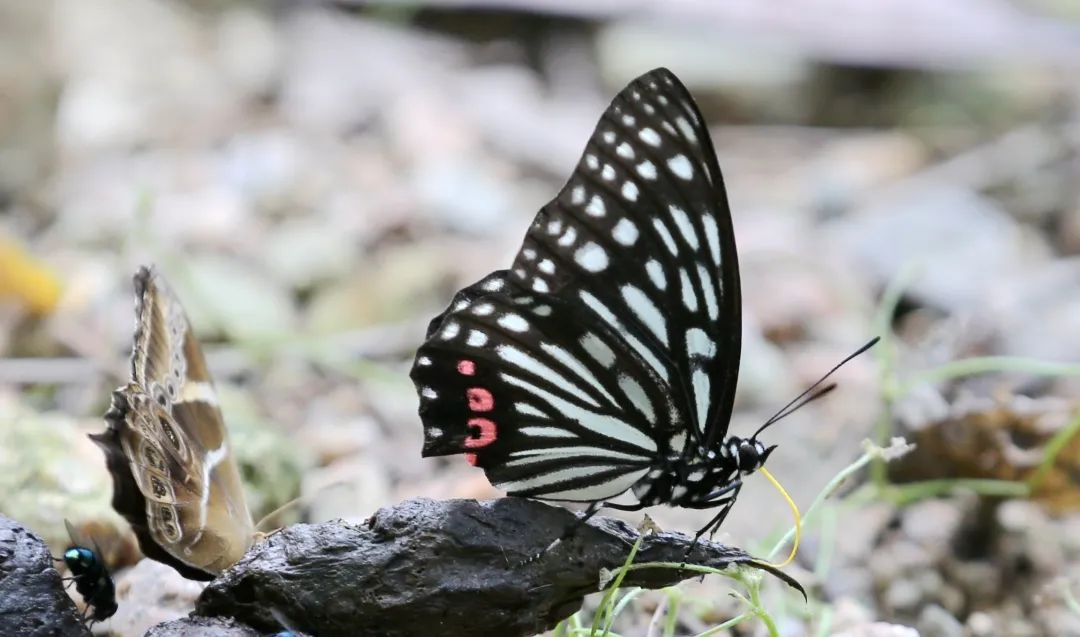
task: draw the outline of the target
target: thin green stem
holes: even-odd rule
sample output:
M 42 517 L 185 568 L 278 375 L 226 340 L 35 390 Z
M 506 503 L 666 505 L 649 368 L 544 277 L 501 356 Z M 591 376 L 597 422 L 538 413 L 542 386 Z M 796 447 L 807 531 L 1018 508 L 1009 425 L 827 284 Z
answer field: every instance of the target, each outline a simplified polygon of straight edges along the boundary
M 823 518 L 820 533 L 819 543 L 820 547 L 814 569 L 815 576 L 821 581 L 825 581 L 832 564 L 836 546 L 837 509 L 833 506 L 822 510 Z
M 664 637 L 674 637 L 682 602 L 682 591 L 676 587 L 670 587 L 664 590 L 668 598 L 667 611 L 665 618 L 663 634 Z
M 612 599 L 626 575 L 632 567 L 632 563 L 645 536 L 641 534 L 633 545 L 625 561 L 608 588 L 603 597 L 601 603 L 594 616 L 590 631 L 590 637 L 595 637 L 596 632 L 600 625 L 604 625 L 603 637 L 609 637 L 611 625 L 614 621 L 614 614 L 611 607 Z M 608 619 L 603 620 L 606 614 Z
M 837 473 L 817 496 L 803 515 L 803 526 L 807 525 L 816 512 L 821 506 L 847 478 L 853 475 L 878 455 L 868 450 L 855 461 Z M 766 559 L 772 560 L 778 552 L 794 538 L 796 530 L 794 525 L 774 546 L 766 555 Z
M 893 406 L 900 390 L 896 375 L 896 348 L 892 327 L 892 323 L 903 292 L 921 269 L 912 263 L 907 263 L 887 286 L 883 294 L 874 322 L 875 330 L 881 341 L 875 349 L 875 355 L 879 364 L 879 380 L 882 408 L 874 429 L 874 442 L 880 446 L 885 447 L 892 432 Z M 882 488 L 888 482 L 886 463 L 884 459 L 880 459 L 871 466 L 871 478 L 873 483 Z
M 901 396 L 916 385 L 987 373 L 1004 372 L 1016 372 L 1038 376 L 1080 376 L 1080 364 L 1061 363 L 1021 357 L 1003 356 L 989 356 L 985 357 L 975 357 L 951 361 L 934 368 L 917 373 L 899 389 Z
M 1070 583 L 1067 579 L 1062 582 L 1062 595 L 1066 605 L 1073 613 L 1080 615 L 1080 602 L 1072 592 L 1070 587 Z
M 751 618 L 755 615 L 752 611 L 747 611 L 733 618 L 696 635 L 693 637 L 711 637 L 718 634 L 723 631 L 728 629 Z
M 833 615 L 833 610 L 831 606 L 824 606 L 821 610 L 818 616 L 818 624 L 816 634 L 815 632 L 816 637 L 826 637 L 830 634 Z
M 1064 448 L 1080 430 L 1080 411 L 1078 411 L 1072 421 L 1065 427 L 1057 432 L 1046 445 L 1043 457 L 1038 468 L 1028 479 L 1027 483 L 1033 491 L 1039 488 L 1052 469 L 1058 456 Z
M 769 633 L 770 637 L 779 637 L 779 632 L 774 620 L 771 617 L 763 608 L 760 602 L 760 585 L 753 585 L 749 587 L 751 605 L 755 615 L 760 618 L 765 625 Z
M 938 479 L 890 486 L 882 494 L 891 501 L 902 506 L 918 501 L 954 492 L 958 490 L 965 490 L 986 496 L 1023 498 L 1030 495 L 1030 488 L 1027 483 L 1014 481 L 985 479 Z

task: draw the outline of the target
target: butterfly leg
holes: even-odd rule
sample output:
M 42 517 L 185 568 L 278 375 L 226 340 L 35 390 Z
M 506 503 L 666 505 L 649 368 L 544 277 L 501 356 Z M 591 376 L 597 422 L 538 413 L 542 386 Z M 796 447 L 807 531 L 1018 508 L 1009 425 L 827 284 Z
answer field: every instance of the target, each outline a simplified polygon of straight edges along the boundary
M 521 566 L 530 563 L 539 559 L 561 542 L 573 537 L 601 508 L 608 508 L 623 511 L 639 511 L 647 506 L 641 503 L 631 504 L 620 504 L 601 501 L 591 502 L 588 507 L 574 522 L 569 525 L 562 535 L 537 554 L 519 562 L 514 566 Z
M 593 502 L 588 507 L 582 515 L 578 516 L 576 520 L 569 525 L 563 533 L 546 547 L 539 552 L 514 564 L 515 568 L 534 562 L 542 557 L 561 542 L 571 537 L 593 516 L 607 503 Z
M 741 478 L 736 480 L 713 492 L 698 502 L 684 504 L 685 508 L 700 509 L 711 509 L 720 506 L 720 510 L 707 524 L 697 531 L 692 542 L 686 552 L 687 559 L 704 533 L 709 532 L 711 538 L 723 523 L 731 509 L 742 487 Z

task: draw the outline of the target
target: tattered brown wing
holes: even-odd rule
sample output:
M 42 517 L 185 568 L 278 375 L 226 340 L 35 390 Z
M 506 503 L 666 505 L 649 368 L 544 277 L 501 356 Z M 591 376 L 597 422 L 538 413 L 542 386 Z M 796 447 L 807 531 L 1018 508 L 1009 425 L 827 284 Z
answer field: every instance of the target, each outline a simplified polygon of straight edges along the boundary
M 135 277 L 137 297 L 137 322 L 130 383 L 114 392 L 112 405 L 106 415 L 107 429 L 103 434 L 90 436 L 104 449 L 114 484 L 113 506 L 131 523 L 145 555 L 174 567 L 187 578 L 208 580 L 241 558 L 253 541 L 254 529 L 212 382 L 202 352 L 180 304 L 165 281 L 151 269 L 142 268 Z

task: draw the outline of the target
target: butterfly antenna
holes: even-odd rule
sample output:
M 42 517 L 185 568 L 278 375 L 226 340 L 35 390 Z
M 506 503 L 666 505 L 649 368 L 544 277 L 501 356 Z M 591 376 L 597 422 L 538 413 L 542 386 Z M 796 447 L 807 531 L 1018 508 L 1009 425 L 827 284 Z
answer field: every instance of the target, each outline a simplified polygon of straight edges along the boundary
M 881 337 L 875 337 L 846 357 L 804 391 L 798 395 L 771 417 L 751 436 L 751 440 L 755 439 L 766 428 L 793 413 L 807 404 L 822 397 L 837 387 L 835 383 L 820 387 L 822 383 L 843 366 L 850 361 L 865 352 L 879 341 Z

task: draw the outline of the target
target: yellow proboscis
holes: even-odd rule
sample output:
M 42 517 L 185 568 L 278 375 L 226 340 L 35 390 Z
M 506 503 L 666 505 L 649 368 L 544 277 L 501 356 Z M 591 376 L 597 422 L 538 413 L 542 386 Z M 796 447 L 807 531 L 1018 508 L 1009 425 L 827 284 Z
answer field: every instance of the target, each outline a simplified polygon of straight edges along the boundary
M 787 502 L 795 518 L 795 534 L 791 550 L 787 558 L 782 563 L 770 563 L 770 565 L 778 568 L 782 568 L 792 562 L 797 553 L 800 544 L 801 536 L 801 515 L 797 505 L 791 497 L 770 472 L 762 466 L 759 470 L 772 484 L 777 489 Z

